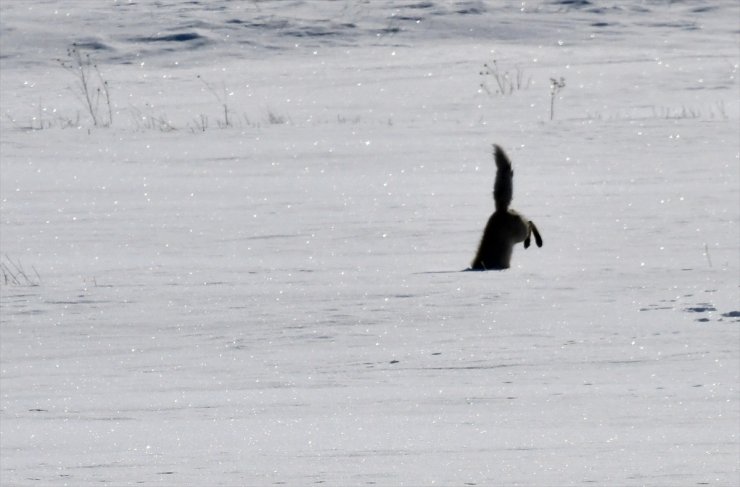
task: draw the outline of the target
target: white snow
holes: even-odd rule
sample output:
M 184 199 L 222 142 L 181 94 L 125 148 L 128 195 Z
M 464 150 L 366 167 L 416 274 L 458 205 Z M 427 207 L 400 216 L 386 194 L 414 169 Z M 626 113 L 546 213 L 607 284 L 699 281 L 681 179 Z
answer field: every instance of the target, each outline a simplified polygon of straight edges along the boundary
M 604 7 L 588 1 L 487 2 L 483 1 L 376 2 L 296 1 L 225 2 L 31 2 L 7 0 L 1 3 L 0 186 L 2 277 L 18 277 L 0 285 L 0 484 L 10 486 L 63 485 L 313 485 L 729 486 L 740 484 L 740 273 L 740 124 L 738 2 L 626 1 Z M 538 223 L 545 247 L 515 250 L 510 271 L 465 273 L 492 207 L 492 142 L 505 147 L 515 166 L 514 207 Z M 109 86 L 114 118 L 110 128 L 93 127 L 72 73 L 58 65 L 74 42 L 91 55 Z M 494 76 L 479 74 L 493 59 L 512 83 L 520 70 L 522 84 L 510 94 L 496 94 Z M 550 120 L 550 78 L 565 79 Z

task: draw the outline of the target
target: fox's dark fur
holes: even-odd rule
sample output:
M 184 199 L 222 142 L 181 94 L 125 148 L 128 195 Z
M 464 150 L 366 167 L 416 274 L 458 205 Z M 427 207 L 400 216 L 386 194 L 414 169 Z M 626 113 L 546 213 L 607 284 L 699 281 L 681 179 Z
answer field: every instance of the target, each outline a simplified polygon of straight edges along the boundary
M 493 197 L 496 209 L 489 219 L 483 234 L 477 254 L 471 265 L 471 270 L 497 270 L 509 268 L 514 245 L 519 242 L 524 242 L 524 247 L 528 249 L 533 233 L 537 247 L 542 247 L 542 239 L 534 223 L 528 220 L 514 210 L 509 208 L 513 194 L 513 171 L 510 160 L 500 146 L 494 144 L 494 156 L 497 168 Z

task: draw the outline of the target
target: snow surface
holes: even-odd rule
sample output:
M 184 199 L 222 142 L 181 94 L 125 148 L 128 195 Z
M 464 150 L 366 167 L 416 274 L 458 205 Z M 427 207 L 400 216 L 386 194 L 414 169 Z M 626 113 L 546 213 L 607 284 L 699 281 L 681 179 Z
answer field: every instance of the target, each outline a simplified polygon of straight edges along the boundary
M 67 485 L 313 485 L 734 486 L 740 484 L 740 305 L 738 298 L 740 259 L 740 124 L 738 2 L 627 1 L 441 2 L 254 1 L 31 2 L 4 0 L 1 5 L 1 241 L 5 277 L 24 268 L 28 281 L 0 284 L 2 310 L 0 332 L 0 483 L 4 486 Z M 492 206 L 492 142 L 505 146 L 516 168 L 514 206 L 537 222 L 545 247 L 515 250 L 512 269 L 502 272 L 455 272 L 468 266 Z M 71 73 L 58 64 L 73 43 L 92 56 L 110 87 L 114 119 L 110 128 L 93 127 Z M 509 94 L 496 93 L 495 78 L 482 72 L 495 58 L 500 73 L 522 82 Z M 565 80 L 550 121 L 550 78 Z

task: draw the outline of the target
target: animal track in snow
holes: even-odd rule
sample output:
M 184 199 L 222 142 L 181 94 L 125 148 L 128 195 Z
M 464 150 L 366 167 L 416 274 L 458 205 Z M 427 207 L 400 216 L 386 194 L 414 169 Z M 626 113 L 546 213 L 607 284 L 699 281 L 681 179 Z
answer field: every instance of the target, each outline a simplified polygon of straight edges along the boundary
M 696 305 L 684 308 L 684 312 L 702 314 L 706 313 L 706 316 L 701 316 L 695 320 L 699 322 L 707 322 L 712 321 L 714 313 L 718 311 L 716 307 L 709 303 L 700 303 Z M 716 318 L 716 321 L 729 321 L 740 322 L 740 311 L 731 311 L 727 312 L 721 313 L 719 318 Z
M 711 303 L 707 302 L 700 302 L 695 304 L 683 307 L 681 310 L 684 312 L 698 315 L 695 321 L 703 323 L 713 321 L 729 321 L 740 322 L 740 311 L 735 311 L 723 312 L 717 317 L 718 308 Z M 672 299 L 668 300 L 661 300 L 657 303 L 648 305 L 640 308 L 640 311 L 648 311 L 673 310 L 677 309 L 677 299 Z M 687 295 L 683 298 L 690 298 L 694 295 Z M 714 292 L 713 290 L 708 290 L 709 293 Z

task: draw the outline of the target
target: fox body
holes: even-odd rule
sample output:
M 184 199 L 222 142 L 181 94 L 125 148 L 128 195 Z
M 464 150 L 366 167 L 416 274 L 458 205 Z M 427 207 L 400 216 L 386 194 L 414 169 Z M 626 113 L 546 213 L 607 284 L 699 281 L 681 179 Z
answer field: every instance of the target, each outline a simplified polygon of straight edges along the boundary
M 476 255 L 471 265 L 471 270 L 499 270 L 509 268 L 514 245 L 520 242 L 524 242 L 524 247 L 528 249 L 533 234 L 537 246 L 541 247 L 543 243 L 538 230 L 534 223 L 509 207 L 513 196 L 513 171 L 510 160 L 500 146 L 494 144 L 494 154 L 497 170 L 494 186 L 493 197 L 495 204 L 495 211 L 490 217 L 486 226 Z

